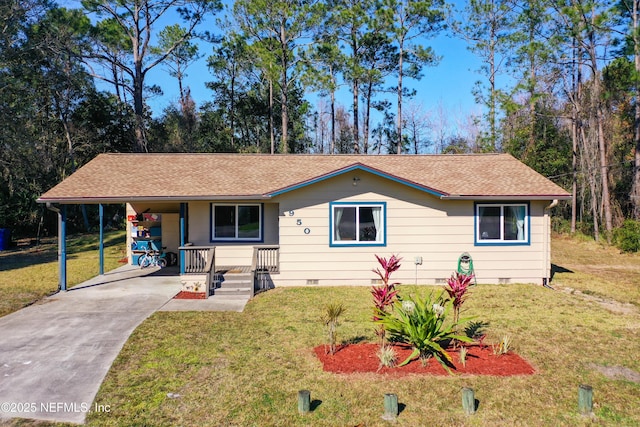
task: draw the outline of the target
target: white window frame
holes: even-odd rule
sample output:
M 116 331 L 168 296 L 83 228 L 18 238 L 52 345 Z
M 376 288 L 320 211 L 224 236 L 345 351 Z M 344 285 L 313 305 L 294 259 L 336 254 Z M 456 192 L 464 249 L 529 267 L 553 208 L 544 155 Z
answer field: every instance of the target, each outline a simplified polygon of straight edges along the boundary
M 474 209 L 474 226 L 475 246 L 490 245 L 515 246 L 530 245 L 530 205 L 526 202 L 505 202 L 503 203 L 476 203 Z M 481 223 L 480 209 L 487 207 L 500 208 L 500 217 L 499 221 L 500 237 L 497 239 L 491 239 L 483 238 L 480 234 L 480 221 Z M 524 207 L 524 218 L 522 219 L 523 235 L 523 239 L 505 240 L 505 209 L 509 207 Z
M 330 246 L 340 247 L 353 246 L 386 246 L 386 202 L 330 202 L 330 223 L 329 232 Z M 356 232 L 356 240 L 336 240 L 335 223 L 335 212 L 336 208 L 356 208 L 355 229 L 359 230 L 360 207 L 375 207 L 380 208 L 380 230 L 376 229 L 377 240 L 360 240 L 359 233 Z
M 259 203 L 211 203 L 210 214 L 211 219 L 210 222 L 211 225 L 210 242 L 220 242 L 224 241 L 231 242 L 235 241 L 240 242 L 259 242 L 263 241 L 263 205 Z M 215 232 L 216 228 L 215 219 L 215 210 L 217 206 L 231 206 L 235 207 L 235 237 L 216 237 Z M 240 207 L 257 207 L 259 214 L 258 225 L 259 225 L 257 237 L 238 237 L 239 232 L 238 227 L 239 216 L 238 211 Z

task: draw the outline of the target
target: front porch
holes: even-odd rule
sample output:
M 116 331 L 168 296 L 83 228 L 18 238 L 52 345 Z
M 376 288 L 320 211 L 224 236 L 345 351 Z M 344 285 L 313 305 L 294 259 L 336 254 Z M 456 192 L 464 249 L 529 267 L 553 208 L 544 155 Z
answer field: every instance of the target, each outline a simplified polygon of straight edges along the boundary
M 195 299 L 204 299 L 214 296 L 244 296 L 251 298 L 257 293 L 265 291 L 274 287 L 271 275 L 279 273 L 279 245 L 264 245 L 254 246 L 251 265 L 216 265 L 216 246 L 200 246 L 186 245 L 179 248 L 180 278 L 183 293 L 193 293 Z

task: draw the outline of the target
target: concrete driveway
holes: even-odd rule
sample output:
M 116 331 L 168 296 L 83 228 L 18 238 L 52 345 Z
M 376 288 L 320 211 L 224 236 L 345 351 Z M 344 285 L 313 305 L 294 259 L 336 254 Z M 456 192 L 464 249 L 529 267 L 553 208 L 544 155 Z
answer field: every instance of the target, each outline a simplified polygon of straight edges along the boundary
M 162 307 L 181 289 L 179 276 L 153 275 L 140 276 L 142 270 L 124 267 L 87 282 L 65 293 L 59 293 L 0 319 L 0 419 L 17 417 L 75 423 L 83 423 L 89 410 L 108 410 L 109 408 L 91 408 L 92 403 L 107 372 L 131 333 L 143 320 Z

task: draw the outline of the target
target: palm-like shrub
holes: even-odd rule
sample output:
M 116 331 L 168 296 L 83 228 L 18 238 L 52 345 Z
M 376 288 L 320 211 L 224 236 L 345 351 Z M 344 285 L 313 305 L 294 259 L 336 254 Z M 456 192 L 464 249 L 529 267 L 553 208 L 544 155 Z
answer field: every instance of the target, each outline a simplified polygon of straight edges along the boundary
M 386 313 L 395 300 L 397 293 L 395 286 L 398 283 L 390 283 L 390 278 L 391 274 L 399 269 L 401 258 L 393 255 L 388 259 L 375 255 L 378 262 L 382 270 L 379 268 L 373 270 L 381 279 L 383 285 L 377 286 L 372 286 L 371 291 L 374 303 L 373 312 L 373 321 L 377 322 L 382 314 Z M 381 348 L 385 348 L 385 330 L 383 325 L 380 325 L 376 331 L 376 334 L 380 339 Z
M 459 317 L 460 309 L 466 298 L 469 287 L 473 278 L 473 274 L 468 275 L 455 272 L 447 281 L 447 286 L 445 289 L 452 301 L 454 313 L 454 322 L 458 323 Z
M 452 360 L 445 350 L 446 345 L 453 340 L 465 342 L 473 342 L 466 336 L 456 334 L 457 322 L 446 321 L 453 307 L 452 300 L 445 298 L 441 292 L 436 298 L 431 294 L 423 298 L 408 298 L 395 301 L 390 312 L 380 312 L 379 318 L 376 322 L 384 328 L 390 340 L 410 345 L 413 349 L 412 354 L 398 366 L 404 366 L 417 356 L 424 361 L 432 356 L 437 359 L 446 370 L 450 372 L 449 368 L 452 364 Z
M 334 355 L 336 351 L 337 335 L 337 328 L 339 321 L 339 317 L 343 314 L 346 309 L 342 303 L 330 303 L 326 305 L 323 313 L 321 319 L 326 328 L 328 340 L 328 354 Z

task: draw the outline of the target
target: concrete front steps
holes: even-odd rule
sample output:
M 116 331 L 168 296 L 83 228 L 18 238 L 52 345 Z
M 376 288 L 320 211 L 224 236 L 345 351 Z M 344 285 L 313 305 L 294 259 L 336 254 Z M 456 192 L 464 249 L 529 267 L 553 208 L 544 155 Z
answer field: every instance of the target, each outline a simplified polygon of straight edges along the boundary
M 253 284 L 253 275 L 249 272 L 241 272 L 237 273 L 233 272 L 225 272 L 221 271 L 221 272 L 216 273 L 216 285 L 214 289 L 212 289 L 211 295 L 218 296 L 242 296 L 251 297 Z

